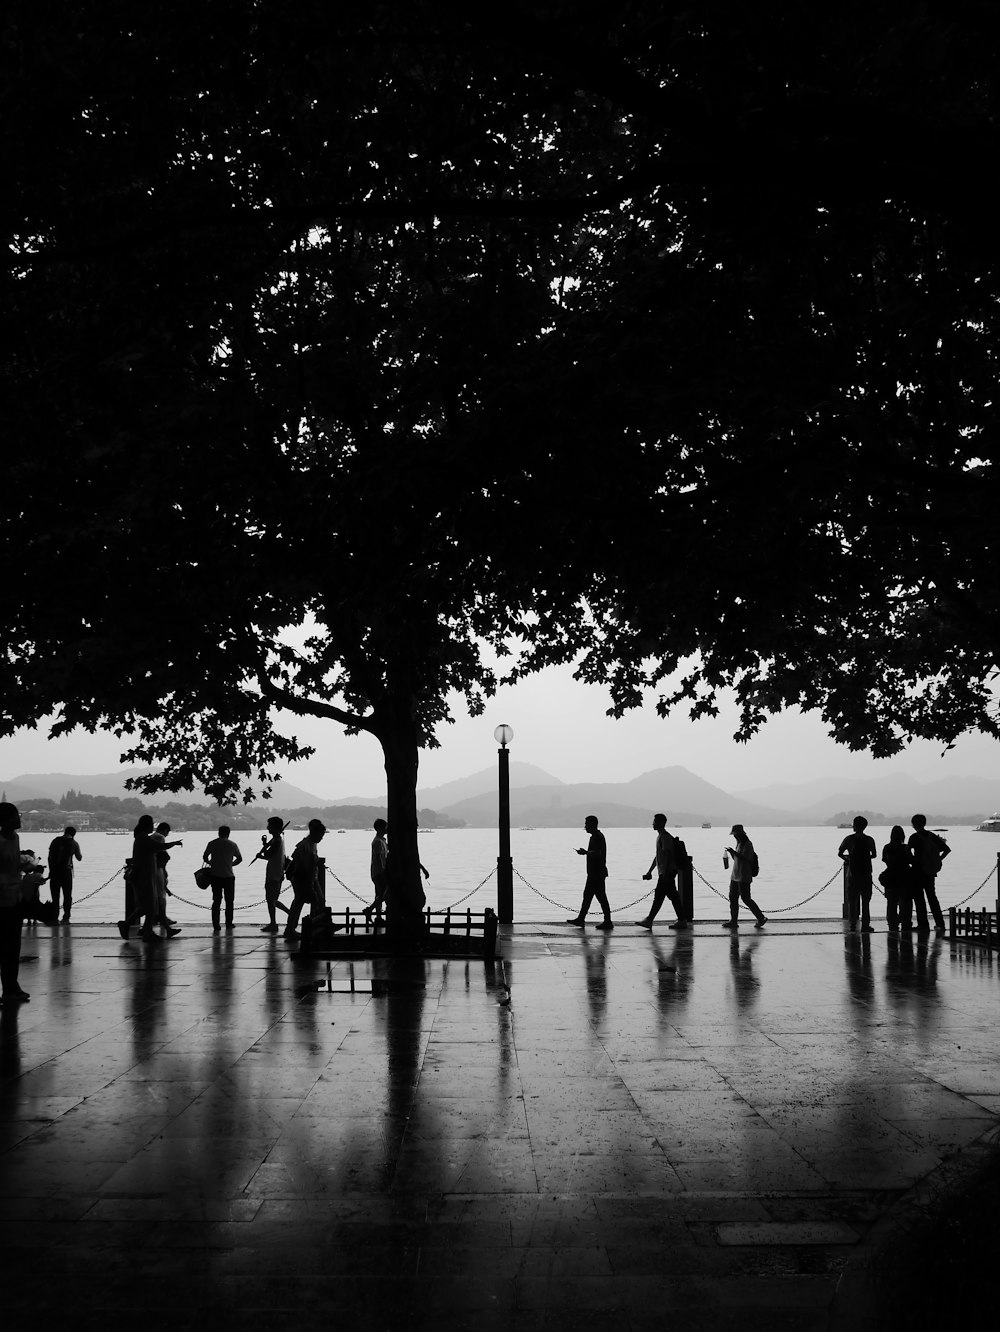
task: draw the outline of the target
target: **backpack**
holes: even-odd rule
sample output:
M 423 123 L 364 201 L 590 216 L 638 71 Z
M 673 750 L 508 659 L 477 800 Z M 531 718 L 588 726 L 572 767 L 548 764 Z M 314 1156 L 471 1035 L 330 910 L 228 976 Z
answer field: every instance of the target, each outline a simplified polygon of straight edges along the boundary
M 752 850 L 749 858 L 750 860 L 750 873 L 751 879 L 756 878 L 760 872 L 760 866 L 758 857 L 756 851 Z
M 945 844 L 942 839 L 935 834 L 927 831 L 921 840 L 920 854 L 922 871 L 929 876 L 936 876 L 942 868 L 943 860 L 940 848 Z
M 686 866 L 689 862 L 690 858 L 687 851 L 685 843 L 679 838 L 673 837 L 673 850 L 676 868 L 679 869 Z

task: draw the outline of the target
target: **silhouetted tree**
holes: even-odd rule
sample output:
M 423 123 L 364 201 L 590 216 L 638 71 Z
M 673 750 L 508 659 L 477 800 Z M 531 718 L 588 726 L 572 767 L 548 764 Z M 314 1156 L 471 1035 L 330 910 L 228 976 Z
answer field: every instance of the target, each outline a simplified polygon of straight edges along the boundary
M 9 653 L 0 663 L 10 729 L 60 710 L 58 728 L 111 726 L 138 738 L 127 758 L 166 765 L 145 789 L 179 789 L 200 780 L 222 800 L 304 751 L 271 725 L 275 708 L 371 732 L 385 751 L 394 872 L 414 911 L 420 903 L 415 796 L 417 761 L 458 690 L 476 711 L 496 681 L 479 645 L 521 648 L 517 671 L 575 659 L 584 678 L 609 681 L 619 712 L 659 685 L 663 703 L 712 712 L 719 687 L 735 683 L 747 732 L 788 702 L 821 709 L 839 738 L 887 754 L 914 734 L 949 740 L 970 724 L 997 731 L 987 703 L 997 637 L 992 512 L 997 284 L 986 192 L 996 145 L 996 36 L 993 6 L 883 3 L 829 7 L 560 3 L 460 12 L 454 5 L 184 4 L 146 14 L 107 3 L 77 5 L 71 25 L 43 0 L 11 6 L 4 31 L 10 74 L 0 98 L 10 191 L 4 425 L 15 455 L 6 470 Z

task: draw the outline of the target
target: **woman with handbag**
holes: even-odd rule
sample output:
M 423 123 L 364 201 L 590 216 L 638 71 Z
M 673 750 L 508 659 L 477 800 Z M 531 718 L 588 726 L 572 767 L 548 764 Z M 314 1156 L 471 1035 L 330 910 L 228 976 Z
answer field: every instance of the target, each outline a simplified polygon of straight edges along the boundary
M 882 859 L 886 867 L 877 877 L 885 892 L 887 907 L 887 925 L 889 933 L 898 933 L 900 929 L 908 930 L 912 928 L 912 913 L 913 907 L 912 884 L 913 863 L 911 850 L 906 841 L 905 831 L 901 825 L 894 825 L 891 830 L 889 842 L 883 848 Z

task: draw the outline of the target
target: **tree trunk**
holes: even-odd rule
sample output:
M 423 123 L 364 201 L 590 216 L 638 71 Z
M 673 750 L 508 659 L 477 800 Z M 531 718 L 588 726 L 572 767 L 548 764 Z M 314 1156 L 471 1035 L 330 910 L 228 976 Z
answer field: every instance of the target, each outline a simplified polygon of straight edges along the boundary
M 424 931 L 423 911 L 425 899 L 422 883 L 417 838 L 417 812 L 416 789 L 419 754 L 414 728 L 408 721 L 377 734 L 382 746 L 387 780 L 388 832 L 389 855 L 388 861 L 387 925 L 389 937 L 409 945 L 422 938 Z

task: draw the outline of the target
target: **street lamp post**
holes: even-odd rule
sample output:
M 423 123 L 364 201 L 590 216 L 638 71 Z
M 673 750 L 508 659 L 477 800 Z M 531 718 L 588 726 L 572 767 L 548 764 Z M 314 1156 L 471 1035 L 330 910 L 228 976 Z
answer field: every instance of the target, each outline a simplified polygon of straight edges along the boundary
M 498 751 L 499 773 L 499 852 L 497 866 L 498 919 L 499 923 L 513 923 L 513 875 L 510 842 L 509 752 L 506 745 L 513 739 L 513 727 L 503 724 L 495 729 L 494 736 L 500 746 Z

